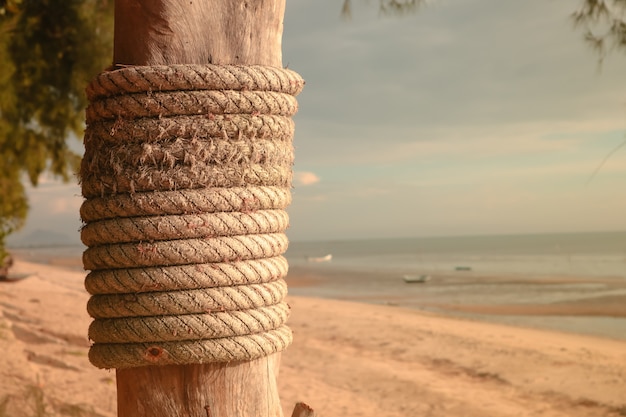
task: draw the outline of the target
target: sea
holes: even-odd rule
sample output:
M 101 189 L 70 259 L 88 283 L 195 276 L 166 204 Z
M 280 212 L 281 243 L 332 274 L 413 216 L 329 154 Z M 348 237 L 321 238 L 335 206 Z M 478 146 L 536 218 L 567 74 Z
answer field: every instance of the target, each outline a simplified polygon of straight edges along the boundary
M 293 266 L 311 262 L 311 258 L 332 255 L 332 268 L 355 271 L 376 271 L 390 275 L 429 272 L 435 273 L 451 271 L 464 266 L 482 274 L 549 275 L 609 277 L 626 278 L 626 232 L 596 232 L 584 233 L 473 236 L 357 240 L 335 241 L 291 242 L 286 255 Z
M 416 309 L 438 314 L 460 316 L 469 319 L 564 331 L 626 340 L 626 231 L 610 232 L 406 238 L 291 242 L 286 254 L 290 267 L 289 279 L 295 277 L 289 291 L 293 295 L 338 299 Z M 606 300 L 619 304 L 610 313 L 541 315 L 537 314 L 483 314 L 468 312 L 455 307 L 490 305 L 540 306 L 573 303 L 601 304 Z M 15 248 L 11 250 L 20 258 L 30 261 L 56 264 L 64 267 L 80 269 L 80 257 L 84 247 Z M 427 277 L 423 283 L 406 283 L 404 278 Z
M 598 336 L 626 340 L 626 232 L 610 232 L 441 237 L 332 241 L 318 242 L 291 242 L 287 254 L 290 265 L 290 274 L 307 277 L 315 284 L 290 288 L 290 294 L 365 302 L 410 308 L 470 319 Z M 543 315 L 539 313 L 518 315 L 510 314 L 482 314 L 459 311 L 458 306 L 532 306 L 571 305 L 598 305 L 608 301 L 615 307 L 607 313 L 573 314 Z M 428 277 L 427 282 L 406 284 L 404 277 Z

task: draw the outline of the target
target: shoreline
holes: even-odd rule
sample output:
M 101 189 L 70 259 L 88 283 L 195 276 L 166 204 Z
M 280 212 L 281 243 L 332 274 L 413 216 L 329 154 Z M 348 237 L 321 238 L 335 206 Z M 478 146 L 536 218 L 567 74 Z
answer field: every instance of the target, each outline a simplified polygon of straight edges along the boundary
M 597 337 L 517 327 L 443 315 L 399 307 L 288 295 L 292 313 L 288 323 L 294 334 L 294 343 L 282 355 L 278 386 L 285 415 L 289 415 L 296 401 L 303 401 L 311 405 L 319 415 L 334 415 L 399 417 L 409 415 L 483 417 L 535 416 L 548 417 L 620 417 L 626 412 L 626 400 L 623 396 L 623 387 L 626 383 L 626 342 Z M 29 278 L 0 284 L 0 365 L 0 401 L 6 398 L 8 415 L 19 417 L 29 410 L 35 394 L 40 391 L 49 410 L 61 414 L 61 410 L 81 410 L 85 416 L 111 417 L 115 415 L 115 377 L 113 372 L 94 368 L 87 360 L 87 328 L 91 321 L 86 312 L 87 295 L 82 282 L 85 273 L 56 266 L 28 263 L 18 259 L 14 273 L 34 273 Z
M 509 274 L 489 275 L 458 273 L 432 275 L 429 282 L 421 284 L 406 284 L 398 277 L 385 280 L 385 287 L 375 286 L 368 290 L 379 277 L 376 273 L 344 273 L 335 270 L 328 272 L 315 267 L 297 266 L 291 269 L 287 281 L 291 289 L 290 294 L 414 309 L 418 311 L 436 313 L 443 316 L 469 319 L 482 322 L 506 324 L 523 328 L 545 329 L 577 334 L 604 337 L 615 340 L 626 340 L 626 279 L 611 277 L 581 277 L 544 275 L 524 276 Z
M 432 280 L 425 284 L 405 284 L 398 279 L 391 283 L 393 291 L 363 292 L 357 290 L 363 281 L 369 284 L 379 276 L 375 273 L 361 274 L 337 270 L 325 271 L 313 266 L 292 265 L 286 279 L 291 295 L 358 302 L 369 304 L 407 308 L 427 313 L 435 313 L 448 317 L 466 318 L 483 322 L 507 324 L 519 327 L 562 331 L 568 333 L 605 337 L 614 340 L 626 340 L 626 280 L 621 278 L 541 275 L 537 276 L 504 274 L 485 275 L 476 273 L 451 273 L 434 275 Z M 583 291 L 573 298 L 560 300 L 541 295 L 546 300 L 539 302 L 532 300 L 499 302 L 495 297 L 477 297 L 465 289 L 469 286 L 479 287 L 488 294 L 494 291 L 491 287 L 508 288 L 525 288 L 536 287 L 535 293 L 541 294 L 565 288 L 602 287 L 607 290 L 591 296 Z M 43 258 L 36 255 L 24 262 L 25 252 L 16 251 L 17 261 L 56 267 L 85 274 L 81 258 L 74 256 L 50 256 Z M 438 297 L 438 293 L 423 295 L 420 291 L 427 290 L 433 286 L 452 294 L 460 286 L 458 298 L 450 302 L 449 297 Z M 563 321 L 564 326 L 559 326 L 559 321 Z

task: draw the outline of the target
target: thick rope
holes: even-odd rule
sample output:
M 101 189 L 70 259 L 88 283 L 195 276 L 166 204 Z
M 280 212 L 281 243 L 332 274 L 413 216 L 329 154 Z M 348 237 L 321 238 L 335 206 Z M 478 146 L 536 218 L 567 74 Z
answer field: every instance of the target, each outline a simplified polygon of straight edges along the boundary
M 87 270 L 146 267 L 155 265 L 164 266 L 206 263 L 225 262 L 272 257 L 280 255 L 286 251 L 288 242 L 285 234 L 269 234 L 265 235 L 250 235 L 197 239 L 183 239 L 145 243 L 132 243 L 101 245 L 88 248 L 83 254 L 83 264 Z
M 87 310 L 94 319 L 88 334 L 94 342 L 89 357 L 96 366 L 110 368 L 255 359 L 284 349 L 291 342 L 291 333 L 285 324 L 289 309 L 285 303 L 287 263 L 282 256 L 288 246 L 284 232 L 289 224 L 285 208 L 290 202 L 293 124 L 290 117 L 298 110 L 294 96 L 302 90 L 303 80 L 293 71 L 259 66 L 176 65 L 172 66 L 132 67 L 100 74 L 87 88 L 89 103 L 81 177 L 82 192 L 86 199 L 81 208 L 83 242 L 89 247 L 83 255 L 84 268 L 91 270 L 84 283 L 91 295 Z
M 106 72 L 97 76 L 87 88 L 87 95 L 90 100 L 103 97 L 118 95 L 122 92 L 132 93 L 152 91 L 156 89 L 162 91 L 191 90 L 237 90 L 241 91 L 252 90 L 281 92 L 295 96 L 300 93 L 304 84 L 299 75 L 293 71 L 270 67 L 252 65 L 248 66 L 230 65 L 226 66 L 208 65 L 174 65 L 170 66 L 136 66 L 127 68 L 121 71 Z
M 287 275 L 288 267 L 286 259 L 282 255 L 278 257 L 244 261 L 221 263 L 198 264 L 162 267 L 152 267 L 125 269 L 94 270 L 87 275 L 85 282 L 85 287 L 90 294 L 117 294 L 196 289 L 266 283 L 282 278 Z
M 284 187 L 289 187 L 291 183 L 291 157 L 290 160 L 277 165 L 259 164 L 251 164 L 244 166 L 236 164 L 225 166 L 216 166 L 212 165 L 188 167 L 184 166 L 170 169 L 162 169 L 150 167 L 120 167 L 114 175 L 103 173 L 83 177 L 82 182 L 83 195 L 88 198 L 125 193 L 152 191 L 217 187 L 273 186 Z
M 121 146 L 115 146 L 104 142 L 95 144 L 90 148 L 94 151 L 90 161 L 94 167 L 104 165 L 149 166 L 165 168 L 172 168 L 178 165 L 187 166 L 194 166 L 200 164 L 218 164 L 224 162 L 231 164 L 247 164 L 251 163 L 272 165 L 291 160 L 292 156 L 292 149 L 280 141 L 270 140 L 258 140 L 254 142 L 239 140 L 226 141 L 209 139 L 205 140 L 176 138 L 178 139 L 156 145 L 152 143 L 133 144 L 125 143 Z
M 203 139 L 220 138 L 234 140 L 239 139 L 241 135 L 251 139 L 271 139 L 290 142 L 294 131 L 294 124 L 292 119 L 288 117 L 272 115 L 240 115 L 221 115 L 179 116 L 172 118 L 153 118 L 97 120 L 90 124 L 90 128 L 85 134 L 85 141 L 88 142 L 94 139 L 98 142 L 113 144 L 123 141 L 129 143 L 148 143 L 178 139 Z
M 294 97 L 286 94 L 270 92 L 223 90 L 225 91 L 204 91 L 176 91 L 164 93 L 140 93 L 111 97 L 92 102 L 86 112 L 87 123 L 101 120 L 123 118 L 129 119 L 147 117 L 165 117 L 183 115 L 204 115 L 210 119 L 213 115 L 244 114 L 252 115 L 259 114 L 265 114 L 285 116 L 293 116 L 297 111 L 297 103 Z
M 239 211 L 245 213 L 261 210 L 286 208 L 291 203 L 291 196 L 288 189 L 279 187 L 234 187 L 229 189 L 219 188 L 210 188 L 152 192 L 116 195 L 115 199 L 105 197 L 101 198 L 95 197 L 84 201 L 80 209 L 81 218 L 86 222 L 122 217 L 170 215 L 198 213 L 233 212 Z
M 89 352 L 89 358 L 92 364 L 101 368 L 140 367 L 138 366 L 223 362 L 257 359 L 285 349 L 292 342 L 292 335 L 290 330 L 287 326 L 283 325 L 272 330 L 241 336 L 228 337 L 211 339 L 178 341 L 174 342 L 110 343 L 97 343 L 92 346 Z
M 165 240 L 174 240 L 182 238 L 204 238 L 208 237 L 276 233 L 284 231 L 289 225 L 288 214 L 283 210 L 267 210 L 248 213 L 236 212 L 227 212 L 139 217 L 107 219 L 90 223 L 81 230 L 81 239 L 85 245 L 92 246 L 113 243 L 141 242 Z
M 278 280 L 269 283 L 240 286 L 207 288 L 208 289 L 183 290 L 168 292 L 155 292 L 131 294 L 118 294 L 96 295 L 90 298 L 87 305 L 87 310 L 93 318 L 142 317 L 168 315 L 177 315 L 218 312 L 252 308 L 272 305 L 281 301 L 287 293 L 287 287 L 284 280 Z
M 175 341 L 179 339 L 178 332 L 182 330 L 187 340 L 195 340 L 210 339 L 222 337 L 243 336 L 249 334 L 272 330 L 286 322 L 290 307 L 285 303 L 280 303 L 275 305 L 245 310 L 201 314 L 169 315 L 119 319 L 115 318 L 93 321 L 89 329 L 89 338 L 97 343 L 117 343 Z

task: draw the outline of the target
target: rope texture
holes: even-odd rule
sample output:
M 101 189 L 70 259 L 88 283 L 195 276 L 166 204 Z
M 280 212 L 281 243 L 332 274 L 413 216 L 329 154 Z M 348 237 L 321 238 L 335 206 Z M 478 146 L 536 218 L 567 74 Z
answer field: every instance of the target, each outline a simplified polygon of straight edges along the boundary
M 84 267 L 90 271 L 84 283 L 91 296 L 86 309 L 94 319 L 89 330 L 91 363 L 102 368 L 111 368 L 251 360 L 283 350 L 291 341 L 291 332 L 285 324 L 290 308 L 285 302 L 287 263 L 283 255 L 288 243 L 284 232 L 290 223 L 285 209 L 291 201 L 290 192 L 294 126 L 291 117 L 297 110 L 296 96 L 305 83 L 294 71 L 257 66 L 174 65 L 168 66 L 130 67 L 98 75 L 86 89 L 89 100 L 84 156 L 80 174 L 83 195 L 81 239 L 89 247 L 83 254 Z

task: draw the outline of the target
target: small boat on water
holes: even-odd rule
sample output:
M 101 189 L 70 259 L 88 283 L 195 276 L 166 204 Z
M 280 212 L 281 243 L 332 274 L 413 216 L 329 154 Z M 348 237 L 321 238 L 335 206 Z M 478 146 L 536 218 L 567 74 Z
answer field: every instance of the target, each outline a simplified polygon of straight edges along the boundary
M 313 262 L 317 263 L 324 262 L 328 262 L 332 260 L 332 254 L 327 254 L 327 255 L 320 257 L 308 257 L 306 258 L 308 262 Z
M 455 269 L 457 271 L 471 271 L 471 267 L 467 266 L 456 266 Z
M 431 280 L 431 276 L 429 275 L 405 275 L 404 274 L 403 279 L 405 283 L 423 283 L 427 282 Z

